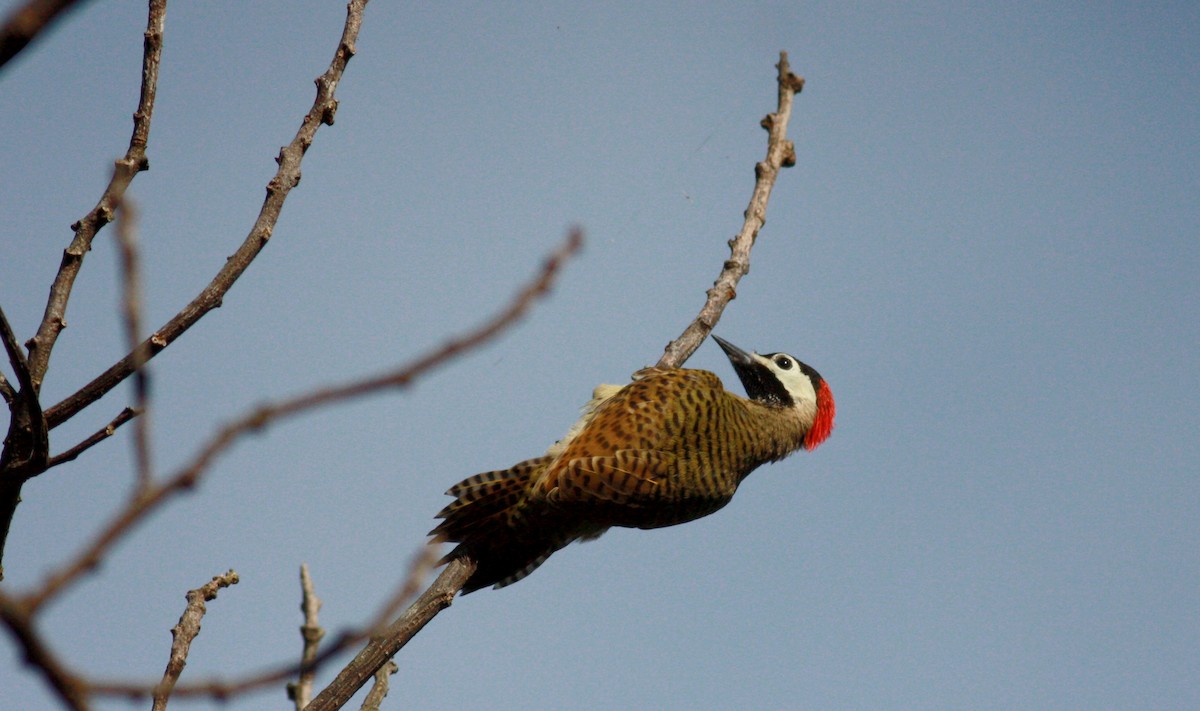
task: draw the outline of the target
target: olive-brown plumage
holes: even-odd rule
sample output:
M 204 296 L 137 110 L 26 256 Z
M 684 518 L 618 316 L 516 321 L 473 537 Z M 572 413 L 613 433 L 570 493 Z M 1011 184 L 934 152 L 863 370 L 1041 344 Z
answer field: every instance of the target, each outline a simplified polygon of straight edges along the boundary
M 444 520 L 430 533 L 438 540 L 459 543 L 444 561 L 468 554 L 479 566 L 462 590 L 467 593 L 488 585 L 503 586 L 525 577 L 556 551 L 572 541 L 593 539 L 614 525 L 646 529 L 678 524 L 710 514 L 729 502 L 741 481 L 759 465 L 780 459 L 801 448 L 813 449 L 828 436 L 833 426 L 834 404 L 827 383 L 812 369 L 788 355 L 747 353 L 714 336 L 731 360 L 750 397 L 745 398 L 726 391 L 717 375 L 703 370 L 648 368 L 637 372 L 626 387 L 601 386 L 572 430 L 543 456 L 465 479 L 446 493 L 457 498 L 437 515 Z

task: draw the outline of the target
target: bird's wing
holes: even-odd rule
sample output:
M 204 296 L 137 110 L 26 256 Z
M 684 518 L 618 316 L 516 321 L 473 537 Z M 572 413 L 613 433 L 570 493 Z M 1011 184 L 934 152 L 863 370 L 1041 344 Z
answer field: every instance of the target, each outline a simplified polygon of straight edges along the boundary
M 723 390 L 719 378 L 710 372 L 695 370 L 646 368 L 635 373 L 632 383 L 605 397 L 542 473 L 536 476 L 530 492 L 551 502 L 600 501 L 638 506 L 672 497 L 677 492 L 670 492 L 678 464 L 680 431 L 697 414 L 688 412 L 689 404 L 711 398 L 710 392 Z
M 567 462 L 557 478 L 557 488 L 546 497 L 555 503 L 571 503 L 591 501 L 602 501 L 632 507 L 637 507 L 663 500 L 670 488 L 669 477 L 675 466 L 676 456 L 668 452 L 656 450 L 618 450 L 613 455 L 578 458 Z

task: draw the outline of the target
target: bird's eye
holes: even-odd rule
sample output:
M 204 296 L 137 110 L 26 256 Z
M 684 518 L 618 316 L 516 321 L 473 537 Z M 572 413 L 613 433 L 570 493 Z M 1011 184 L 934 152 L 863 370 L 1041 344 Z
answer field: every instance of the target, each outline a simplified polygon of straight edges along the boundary
M 782 370 L 789 370 L 792 368 L 793 362 L 790 358 L 784 355 L 779 355 L 774 359 L 775 364 Z

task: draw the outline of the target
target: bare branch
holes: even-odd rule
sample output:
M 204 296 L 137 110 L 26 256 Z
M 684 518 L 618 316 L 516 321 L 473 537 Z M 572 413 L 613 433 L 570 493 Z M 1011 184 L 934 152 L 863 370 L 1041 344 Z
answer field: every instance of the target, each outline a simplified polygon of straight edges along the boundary
M 222 575 L 214 576 L 212 580 L 199 588 L 189 591 L 186 596 L 187 604 L 177 624 L 172 630 L 173 641 L 169 658 L 162 681 L 153 691 L 153 711 L 164 711 L 174 688 L 186 665 L 191 643 L 198 635 L 201 629 L 201 622 L 206 610 L 206 602 L 216 599 L 219 589 L 239 583 L 239 576 L 235 571 L 230 570 Z
M 379 711 L 381 703 L 388 693 L 389 689 L 389 676 L 394 674 L 398 671 L 398 667 L 393 661 L 389 660 L 374 674 L 374 683 L 365 698 L 361 707 L 361 711 Z
M 277 158 L 279 168 L 266 187 L 267 193 L 255 223 L 239 248 L 227 260 L 210 282 L 192 301 L 140 345 L 149 351 L 147 357 L 152 358 L 168 346 L 211 310 L 220 306 L 224 296 L 266 245 L 271 237 L 285 201 L 292 188 L 299 184 L 301 162 L 322 123 L 332 126 L 338 103 L 333 96 L 348 62 L 355 52 L 355 45 L 367 0 L 352 0 L 347 7 L 347 16 L 342 35 L 330 66 L 316 81 L 317 91 L 315 99 L 291 143 L 282 149 Z M 51 430 L 104 395 L 136 370 L 137 356 L 132 351 L 78 391 L 47 410 L 47 421 Z
M 48 366 L 51 350 L 65 324 L 65 312 L 70 294 L 84 257 L 99 229 L 112 219 L 114 208 L 137 172 L 149 168 L 145 153 L 160 64 L 166 0 L 150 0 L 144 45 L 143 72 L 139 105 L 134 115 L 134 128 L 125 157 L 116 162 L 112 179 L 95 208 L 72 226 L 76 235 L 66 250 L 52 286 L 44 314 L 36 335 L 27 342 L 29 386 L 20 388 L 25 395 L 12 404 L 22 404 L 23 415 L 16 410 L 0 461 L 0 579 L 3 579 L 3 556 L 8 532 L 20 498 L 23 481 L 45 471 L 49 458 L 49 444 L 45 433 L 49 426 L 40 405 L 36 400 Z M 14 462 L 23 458 L 29 460 L 16 471 Z
M 31 608 L 0 590 L 0 617 L 8 627 L 20 645 L 26 664 L 39 671 L 66 706 L 74 711 L 87 711 L 90 707 L 83 682 L 61 662 L 34 628 Z
M 521 318 L 537 299 L 548 292 L 563 263 L 582 246 L 582 234 L 576 229 L 545 262 L 538 276 L 519 292 L 509 305 L 496 316 L 465 335 L 454 339 L 403 367 L 381 375 L 262 406 L 228 424 L 218 431 L 189 463 L 166 481 L 152 485 L 128 503 L 75 559 L 50 575 L 41 588 L 27 597 L 27 604 L 34 610 L 55 596 L 84 572 L 95 567 L 114 543 L 125 535 L 148 514 L 178 492 L 193 488 L 217 457 L 248 432 L 260 429 L 275 421 L 318 407 L 360 396 L 390 387 L 401 388 L 408 386 L 419 376 L 488 341 Z
M 0 309 L 0 337 L 20 387 L 9 404 L 11 416 L 0 456 L 0 553 L 2 553 L 24 482 L 44 470 L 49 459 L 49 444 L 46 423 L 28 362 L 2 309 Z M 0 581 L 4 576 L 2 558 L 0 554 Z
M 366 646 L 307 707 L 304 711 L 333 711 L 340 708 L 389 660 L 438 613 L 451 605 L 455 596 L 475 569 L 475 562 L 467 558 L 459 558 L 450 562 L 430 587 L 416 600 L 395 621 L 369 642 Z
M 78 444 L 64 452 L 50 458 L 46 466 L 49 469 L 75 459 L 86 450 L 98 443 L 112 436 L 120 426 L 141 414 L 141 411 L 130 407 L 125 407 L 118 415 L 103 428 L 94 433 Z
M 28 342 L 30 367 L 35 387 L 40 390 L 55 342 L 66 324 L 65 313 L 74 282 L 95 236 L 113 218 L 115 209 L 135 176 L 149 167 L 146 151 L 160 65 L 165 18 L 166 0 L 150 0 L 144 43 L 142 78 L 139 104 L 135 113 L 133 131 L 125 156 L 115 162 L 113 176 L 96 206 L 84 217 L 71 226 L 76 235 L 65 251 L 52 287 L 43 318 L 36 335 Z
M 320 124 L 332 124 L 337 104 L 332 95 L 353 52 L 366 0 L 352 0 L 347 8 L 347 18 L 332 64 L 317 81 L 317 96 L 290 145 L 280 150 L 278 171 L 267 187 L 267 195 L 257 221 L 242 245 L 207 286 L 187 307 L 98 378 L 45 413 L 44 421 L 51 430 L 105 394 L 178 337 L 210 310 L 220 305 L 223 296 L 269 240 L 288 192 L 299 182 L 301 161 Z M 75 226 L 77 236 L 65 252 L 38 334 L 28 342 L 30 369 L 36 393 L 48 364 L 50 351 L 63 326 L 66 303 L 83 258 L 96 231 L 113 218 L 113 210 L 134 174 L 148 166 L 145 151 L 161 52 L 165 0 L 150 0 L 150 17 L 146 34 L 141 103 L 135 116 L 134 131 L 126 157 L 117 162 L 112 182 L 97 207 Z M 0 480 L 0 562 L 4 551 L 4 540 L 20 497 L 20 486 Z M 171 487 L 142 491 L 126 511 L 137 519 L 133 509 L 156 506 L 161 496 L 175 490 Z
M 756 182 L 741 231 L 729 243 L 731 254 L 714 284 L 708 291 L 706 301 L 697 317 L 676 340 L 669 343 L 658 363 L 658 367 L 680 367 L 700 345 L 717 323 L 725 307 L 736 295 L 736 287 L 741 278 L 748 273 L 750 251 L 765 220 L 767 204 L 780 168 L 793 166 L 796 160 L 794 144 L 785 138 L 794 97 L 803 87 L 803 79 L 793 74 L 790 69 L 786 52 L 781 52 L 778 67 L 778 107 L 776 112 L 766 115 L 761 124 L 769 133 L 766 159 L 756 164 Z
M 316 595 L 307 564 L 302 564 L 300 570 L 302 597 L 301 609 L 304 615 L 304 624 L 299 628 L 304 641 L 298 681 L 288 684 L 288 696 L 294 703 L 296 711 L 302 711 L 311 699 L 315 673 L 313 663 L 317 656 L 319 645 L 326 632 L 319 624 L 318 615 L 322 602 Z
M 120 200 L 117 224 L 117 233 L 120 246 L 120 274 L 123 287 L 121 308 L 124 320 L 127 344 L 134 358 L 134 395 L 135 407 L 142 415 L 135 424 L 133 444 L 137 475 L 136 492 L 145 491 L 151 483 L 153 476 L 150 442 L 149 375 L 145 367 L 148 349 L 140 344 L 142 305 L 142 294 L 140 261 L 136 241 L 136 209 L 128 198 Z
M 0 30 L 0 66 L 2 66 L 22 51 L 35 37 L 43 31 L 65 11 L 78 4 L 78 0 L 29 0 L 26 4 L 10 13 Z
M 347 630 L 338 635 L 331 644 L 317 654 L 310 664 L 289 664 L 232 681 L 222 681 L 216 680 L 176 686 L 172 695 L 176 697 L 210 697 L 222 700 L 250 691 L 279 683 L 311 668 L 316 669 L 332 657 L 367 638 L 372 632 L 371 627 L 358 630 Z M 87 682 L 87 689 L 93 695 L 126 697 L 132 699 L 138 699 L 152 692 L 153 688 L 137 683 L 105 682 Z M 433 567 L 436 556 L 427 551 L 416 557 L 400 590 L 409 592 L 409 597 L 421 588 L 425 574 Z M 462 580 L 458 580 L 455 584 L 461 588 Z M 451 590 L 449 597 L 454 597 Z
M 391 599 L 381 607 L 376 615 L 366 627 L 370 635 L 381 635 L 395 615 L 416 596 L 425 582 L 425 575 L 435 569 L 441 557 L 439 544 L 429 543 L 422 548 L 422 552 L 414 558 L 404 584 L 396 590 Z

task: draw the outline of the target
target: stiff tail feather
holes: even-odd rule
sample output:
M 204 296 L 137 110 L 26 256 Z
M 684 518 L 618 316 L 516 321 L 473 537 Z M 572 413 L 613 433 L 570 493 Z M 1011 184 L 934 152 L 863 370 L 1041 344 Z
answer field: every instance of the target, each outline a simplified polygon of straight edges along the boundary
M 444 564 L 461 557 L 469 557 L 477 563 L 476 570 L 463 586 L 462 593 L 466 594 L 490 585 L 499 588 L 524 578 L 569 540 L 560 542 L 546 539 L 540 532 L 554 528 L 536 525 L 525 510 L 525 491 L 534 473 L 545 467 L 553 458 L 541 457 L 522 462 L 508 469 L 486 472 L 467 478 L 446 492 L 457 499 L 445 507 L 436 517 L 443 519 L 430 533 L 435 542 L 450 542 L 459 544 L 438 563 Z

